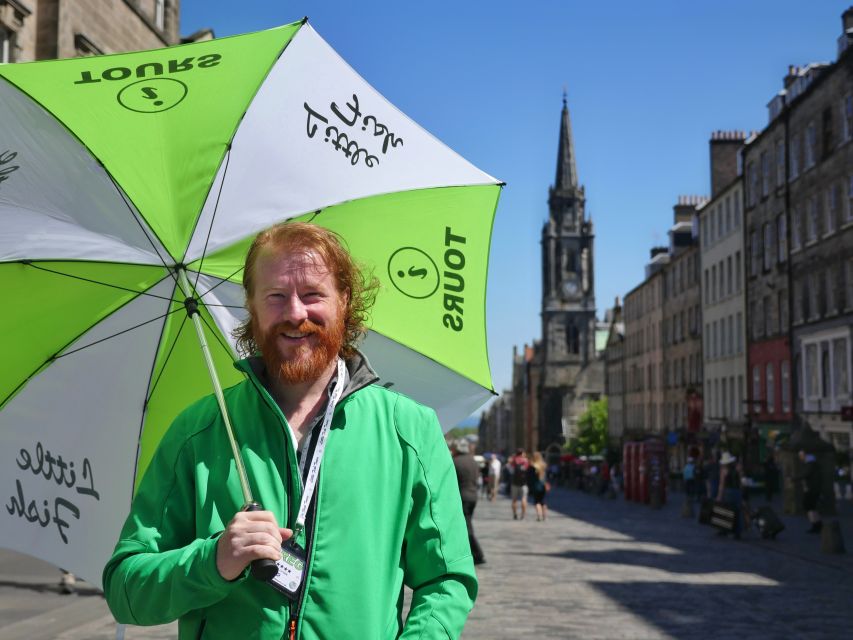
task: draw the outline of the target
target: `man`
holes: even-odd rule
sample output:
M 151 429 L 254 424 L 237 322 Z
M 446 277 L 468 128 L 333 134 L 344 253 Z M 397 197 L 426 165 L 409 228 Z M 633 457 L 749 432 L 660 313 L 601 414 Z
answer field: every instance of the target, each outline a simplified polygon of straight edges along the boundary
M 518 519 L 518 503 L 520 500 L 521 512 L 521 519 L 523 520 L 526 514 L 528 494 L 528 480 L 527 475 L 529 467 L 529 462 L 523 449 L 519 448 L 509 462 L 511 473 L 511 503 L 513 519 Z
M 806 532 L 810 533 L 820 533 L 822 529 L 822 520 L 818 508 L 821 491 L 821 485 L 820 470 L 815 456 L 800 449 L 798 456 L 802 466 L 802 470 L 798 477 L 803 483 L 803 506 L 811 526 Z
M 241 492 L 225 429 L 214 398 L 208 396 L 186 409 L 169 429 L 139 487 L 113 556 L 103 571 L 105 595 L 117 621 L 148 626 L 179 619 L 180 638 L 433 638 L 458 637 L 476 595 L 477 585 L 452 463 L 434 412 L 374 383 L 378 378 L 355 346 L 378 285 L 360 271 L 334 234 L 311 224 L 287 223 L 260 233 L 248 251 L 243 280 L 250 319 L 236 333 L 241 350 L 259 354 L 235 364 L 248 378 L 224 393 L 254 497 L 268 510 L 243 511 Z M 249 575 L 250 562 L 264 559 L 288 562 L 295 586 L 291 597 Z M 413 589 L 410 613 L 402 620 L 403 584 Z M 316 459 L 322 460 L 318 480 L 311 470 Z
M 471 453 L 469 441 L 463 438 L 456 441 L 454 448 L 454 456 L 453 460 L 457 478 L 468 535 L 471 552 L 476 566 L 485 563 L 485 558 L 481 548 L 475 536 L 472 521 L 473 514 L 476 506 L 478 494 L 477 478 L 479 473 L 478 464 Z

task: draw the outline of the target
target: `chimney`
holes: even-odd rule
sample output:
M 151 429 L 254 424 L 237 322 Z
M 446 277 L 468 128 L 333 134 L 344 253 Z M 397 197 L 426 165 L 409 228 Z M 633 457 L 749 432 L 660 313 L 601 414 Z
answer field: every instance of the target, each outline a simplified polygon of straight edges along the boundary
M 711 197 L 714 198 L 720 191 L 731 183 L 738 176 L 738 162 L 737 155 L 739 150 L 743 145 L 746 137 L 743 131 L 718 131 L 713 132 L 709 143 L 710 151 Z
M 842 21 L 843 33 L 846 34 L 849 30 L 853 29 L 853 6 L 846 9 L 842 15 Z
M 793 65 L 788 65 L 788 72 L 783 79 L 783 85 L 786 90 L 796 81 L 799 76 L 801 71 L 800 67 Z
M 695 215 L 697 208 L 705 204 L 708 200 L 706 196 L 692 195 L 682 195 L 678 197 L 677 204 L 673 206 L 675 224 L 686 222 L 690 223 Z
M 656 256 L 662 254 L 668 254 L 669 250 L 668 247 L 662 246 L 658 247 L 652 247 L 650 251 L 650 257 L 653 261 Z

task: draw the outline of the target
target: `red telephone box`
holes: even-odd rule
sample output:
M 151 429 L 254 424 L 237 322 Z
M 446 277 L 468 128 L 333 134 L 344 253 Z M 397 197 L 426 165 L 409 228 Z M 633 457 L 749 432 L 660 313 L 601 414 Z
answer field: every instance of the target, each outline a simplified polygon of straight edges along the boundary
M 660 497 L 660 504 L 664 504 L 666 500 L 666 479 L 667 475 L 666 450 L 663 442 L 658 439 L 649 439 L 639 444 L 640 470 L 640 496 L 639 501 L 647 504 L 651 502 L 651 497 L 654 492 Z

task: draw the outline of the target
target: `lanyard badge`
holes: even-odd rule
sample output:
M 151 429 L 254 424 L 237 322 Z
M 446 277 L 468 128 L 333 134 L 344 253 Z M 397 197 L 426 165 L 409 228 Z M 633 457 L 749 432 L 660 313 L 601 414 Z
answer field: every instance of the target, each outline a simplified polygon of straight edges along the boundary
M 293 536 L 281 545 L 281 559 L 275 562 L 277 573 L 266 581 L 274 588 L 293 601 L 297 599 L 307 568 L 307 553 L 296 541 L 298 534 L 304 529 L 307 514 L 317 483 L 320 465 L 326 446 L 334 410 L 342 394 L 345 383 L 346 372 L 343 360 L 339 358 L 337 362 L 337 379 L 330 396 L 306 479 L 294 528 Z M 310 441 L 304 448 L 305 454 L 300 462 L 299 470 L 301 479 L 306 462 Z

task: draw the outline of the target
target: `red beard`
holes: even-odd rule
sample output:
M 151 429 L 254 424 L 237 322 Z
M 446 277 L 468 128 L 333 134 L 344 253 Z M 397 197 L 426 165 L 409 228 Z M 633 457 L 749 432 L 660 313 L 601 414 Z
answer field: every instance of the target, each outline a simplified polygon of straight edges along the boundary
M 262 333 L 253 319 L 255 326 L 255 335 L 260 336 L 258 341 L 264 361 L 270 376 L 276 377 L 284 383 L 291 385 L 317 380 L 328 368 L 340 352 L 343 343 L 344 325 L 342 321 L 331 327 L 324 327 L 307 320 L 296 326 L 288 322 L 277 323 L 267 333 Z M 300 347 L 292 358 L 284 359 L 279 351 L 277 340 L 279 335 L 286 331 L 294 331 L 312 335 L 316 340 L 316 347 L 306 344 Z

